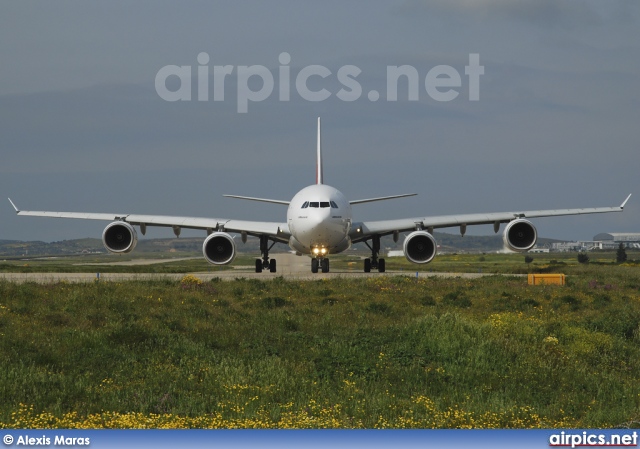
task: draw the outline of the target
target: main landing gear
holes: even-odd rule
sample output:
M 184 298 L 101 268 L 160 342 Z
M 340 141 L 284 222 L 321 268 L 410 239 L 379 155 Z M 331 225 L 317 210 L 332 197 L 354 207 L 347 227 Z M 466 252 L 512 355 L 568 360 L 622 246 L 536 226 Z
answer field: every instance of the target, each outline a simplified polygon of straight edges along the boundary
M 270 246 L 268 237 L 264 235 L 260 235 L 260 250 L 262 255 L 262 259 L 255 259 L 255 272 L 260 274 L 263 270 L 269 270 L 269 272 L 274 273 L 276 272 L 276 259 L 269 259 L 269 252 L 271 248 L 276 244 L 275 240 Z
M 374 235 L 371 240 L 371 245 L 366 241 L 364 242 L 369 248 L 372 252 L 371 258 L 364 259 L 364 272 L 366 273 L 371 272 L 371 269 L 377 269 L 379 273 L 384 273 L 386 269 L 385 260 L 384 258 L 378 259 L 380 248 L 380 236 Z
M 312 259 L 311 260 L 311 269 L 312 273 L 318 273 L 319 269 L 324 273 L 328 273 L 329 271 L 329 259 L 325 258 L 320 259 L 314 258 Z

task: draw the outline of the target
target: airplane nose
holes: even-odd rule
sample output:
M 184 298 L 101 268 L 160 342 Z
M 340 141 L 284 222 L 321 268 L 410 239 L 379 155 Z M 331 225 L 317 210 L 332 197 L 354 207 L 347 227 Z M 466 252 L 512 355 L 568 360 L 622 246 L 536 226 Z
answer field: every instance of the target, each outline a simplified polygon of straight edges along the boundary
M 325 218 L 322 214 L 315 214 L 311 215 L 311 213 L 306 220 L 306 226 L 305 227 L 308 232 L 313 232 L 319 228 L 320 228 Z
M 317 210 L 309 214 L 302 220 L 296 224 L 296 230 L 302 235 L 308 238 L 313 238 L 318 236 L 318 234 L 322 232 L 326 225 L 326 222 L 329 217 L 329 213 L 323 210 Z

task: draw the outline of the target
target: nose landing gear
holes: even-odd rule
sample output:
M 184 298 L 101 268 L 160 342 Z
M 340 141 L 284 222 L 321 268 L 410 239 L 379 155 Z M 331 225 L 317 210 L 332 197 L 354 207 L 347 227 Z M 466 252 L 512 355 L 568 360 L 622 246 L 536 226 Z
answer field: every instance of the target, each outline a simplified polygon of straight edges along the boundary
M 314 259 L 311 259 L 311 269 L 312 273 L 318 273 L 319 269 L 324 273 L 328 273 L 330 265 L 329 264 L 329 259 L 325 258 L 320 259 L 316 258 L 312 258 Z

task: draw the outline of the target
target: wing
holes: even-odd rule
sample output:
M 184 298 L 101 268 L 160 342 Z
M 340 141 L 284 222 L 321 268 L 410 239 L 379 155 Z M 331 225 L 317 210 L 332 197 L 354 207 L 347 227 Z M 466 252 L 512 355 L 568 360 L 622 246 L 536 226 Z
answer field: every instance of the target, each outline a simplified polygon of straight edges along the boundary
M 368 239 L 373 235 L 385 235 L 400 232 L 412 231 L 418 229 L 430 229 L 460 226 L 462 231 L 469 225 L 493 224 L 496 233 L 500 223 L 505 223 L 520 218 L 530 218 L 587 214 L 621 212 L 631 196 L 630 194 L 620 206 L 595 208 L 569 209 L 527 211 L 452 215 L 425 217 L 380 221 L 373 221 L 354 223 L 350 235 L 354 243 Z
M 275 240 L 287 243 L 290 236 L 286 223 L 266 222 L 249 221 L 213 218 L 131 214 L 99 213 L 69 212 L 37 211 L 27 211 L 19 210 L 13 202 L 9 199 L 17 214 L 21 216 L 34 216 L 56 218 L 79 219 L 110 221 L 123 221 L 133 225 L 138 225 L 142 227 L 151 226 L 193 229 L 200 229 L 210 231 L 222 230 L 234 233 L 244 233 L 255 236 L 266 235 Z

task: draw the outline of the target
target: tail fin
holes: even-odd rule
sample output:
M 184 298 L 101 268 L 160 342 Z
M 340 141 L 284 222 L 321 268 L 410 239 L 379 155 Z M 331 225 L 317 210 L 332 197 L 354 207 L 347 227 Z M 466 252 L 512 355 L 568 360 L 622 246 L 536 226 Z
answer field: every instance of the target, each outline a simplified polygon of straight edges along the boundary
M 320 122 L 320 117 L 318 117 L 317 128 L 317 151 L 316 174 L 316 184 L 323 184 L 323 169 L 322 164 L 321 145 Z

